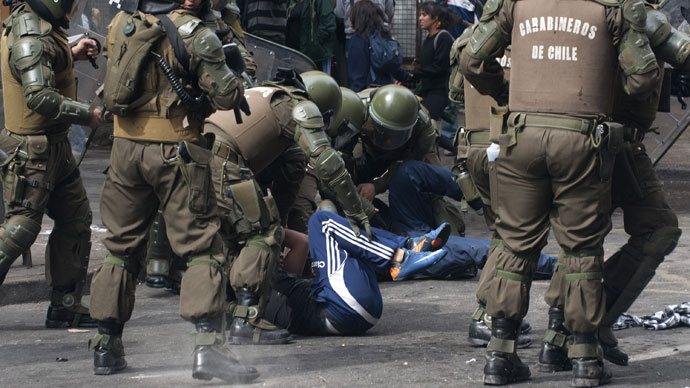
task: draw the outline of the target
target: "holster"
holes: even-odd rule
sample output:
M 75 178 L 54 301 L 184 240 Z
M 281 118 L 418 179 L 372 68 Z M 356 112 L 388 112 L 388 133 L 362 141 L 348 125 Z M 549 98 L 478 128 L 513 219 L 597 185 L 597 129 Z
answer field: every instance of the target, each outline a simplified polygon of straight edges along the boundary
M 598 149 L 599 164 L 600 170 L 600 179 L 604 182 L 609 182 L 611 179 L 617 154 L 622 150 L 623 146 L 626 127 L 621 124 L 613 122 L 605 122 L 598 125 L 595 131 L 599 132 L 601 137 L 601 143 Z
M 211 182 L 211 176 L 209 166 L 211 160 L 213 156 L 210 150 L 187 141 L 181 141 L 178 145 L 178 159 L 181 170 L 189 189 L 189 208 L 192 213 L 200 214 L 204 214 L 208 213 L 210 206 Z
M 522 127 L 521 123 L 513 123 L 512 120 L 520 116 L 517 115 L 511 115 L 507 106 L 491 106 L 490 113 L 490 138 L 491 142 L 497 143 L 503 148 L 507 149 L 517 144 L 517 138 L 516 133 Z

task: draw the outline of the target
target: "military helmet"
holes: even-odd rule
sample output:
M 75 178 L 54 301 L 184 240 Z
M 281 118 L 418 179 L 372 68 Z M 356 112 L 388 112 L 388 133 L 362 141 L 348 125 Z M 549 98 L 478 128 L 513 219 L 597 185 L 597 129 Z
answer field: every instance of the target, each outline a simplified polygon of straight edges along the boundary
M 360 96 L 349 88 L 341 87 L 342 101 L 340 112 L 334 119 L 334 123 L 329 130 L 328 135 L 332 138 L 336 138 L 340 133 L 345 133 L 349 126 L 355 132 L 359 132 L 366 118 L 366 108 L 362 101 Z
M 332 77 L 325 73 L 320 71 L 309 71 L 300 74 L 306 90 L 309 96 L 310 100 L 314 102 L 318 107 L 323 117 L 327 132 L 334 124 L 336 116 L 340 113 L 342 101 L 342 93 L 337 83 Z
M 68 15 L 69 17 L 75 8 L 76 10 L 79 1 L 71 0 L 27 0 L 28 5 L 42 18 L 48 22 L 55 23 L 65 28 L 69 28 L 69 20 Z
M 419 101 L 409 89 L 403 86 L 395 85 L 386 85 L 375 90 L 369 104 L 368 112 L 375 124 L 372 128 L 367 128 L 370 133 L 364 133 L 375 146 L 387 150 L 393 150 L 405 144 L 411 137 L 413 128 L 418 119 L 419 111 Z

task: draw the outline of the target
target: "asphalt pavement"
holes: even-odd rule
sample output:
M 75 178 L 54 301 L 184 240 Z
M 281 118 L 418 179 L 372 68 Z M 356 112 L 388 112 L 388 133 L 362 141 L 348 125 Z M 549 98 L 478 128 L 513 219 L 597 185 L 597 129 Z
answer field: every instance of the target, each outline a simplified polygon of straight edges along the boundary
M 353 337 L 298 337 L 291 344 L 279 346 L 238 346 L 233 349 L 244 361 L 256 367 L 262 376 L 248 387 L 447 387 L 481 386 L 484 350 L 467 345 L 466 333 L 475 304 L 476 279 L 461 281 L 411 281 L 381 284 L 385 308 L 380 322 L 365 335 Z M 178 296 L 142 285 L 137 288 L 137 302 L 132 319 L 126 326 L 123 338 L 129 366 L 125 372 L 114 376 L 93 376 L 91 355 L 86 344 L 96 330 L 48 330 L 43 327 L 47 305 L 48 288 L 45 283 L 43 253 L 52 222 L 46 216 L 41 234 L 32 248 L 33 268 L 25 268 L 18 259 L 0 290 L 0 387 L 104 387 L 222 386 L 222 381 L 203 382 L 193 380 L 190 374 L 192 342 L 188 335 L 193 327 L 178 317 Z M 666 260 L 642 295 L 629 312 L 643 316 L 662 309 L 667 305 L 690 301 L 690 283 L 688 259 L 690 240 L 690 186 L 690 134 L 685 134 L 658 167 L 671 203 L 678 213 L 683 235 L 677 248 Z M 661 332 L 633 328 L 617 332 L 622 346 L 631 356 L 630 367 L 610 365 L 614 374 L 613 387 L 690 387 L 690 329 L 681 327 Z M 547 307 L 542 297 L 548 285 L 547 280 L 533 283 L 531 306 L 527 319 L 532 323 L 535 345 L 518 353 L 532 368 L 532 380 L 515 386 L 563 387 L 569 384 L 569 373 L 545 374 L 536 371 L 539 343 L 545 332 Z M 109 157 L 107 150 L 90 150 L 81 169 L 94 215 L 90 272 L 102 263 L 105 253 L 99 239 L 104 232 L 98 209 L 98 199 Z M 622 226 L 621 213 L 615 213 L 614 228 L 605 245 L 606 255 L 610 256 L 627 238 Z M 467 213 L 468 237 L 488 237 L 482 217 Z M 545 253 L 556 254 L 559 247 L 551 241 Z

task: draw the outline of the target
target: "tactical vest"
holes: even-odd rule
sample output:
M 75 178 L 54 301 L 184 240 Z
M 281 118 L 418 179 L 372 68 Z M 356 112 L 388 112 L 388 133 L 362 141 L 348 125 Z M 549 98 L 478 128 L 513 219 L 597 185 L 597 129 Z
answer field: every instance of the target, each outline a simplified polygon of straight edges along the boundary
M 8 25 L 2 35 L 1 43 L 2 49 L 2 81 L 5 118 L 5 127 L 10 131 L 17 134 L 30 135 L 44 134 L 48 131 L 53 133 L 69 129 L 69 124 L 56 121 L 30 110 L 27 106 L 27 99 L 24 94 L 22 83 L 13 76 L 10 69 L 9 58 L 10 54 L 9 49 L 15 42 L 11 32 L 11 25 Z M 76 100 L 76 83 L 73 68 L 71 49 L 64 33 L 60 28 L 51 26 L 49 22 L 41 19 L 41 36 L 49 36 L 53 39 L 41 39 L 44 45 L 54 43 L 58 50 L 66 52 L 67 61 L 63 69 L 54 73 L 55 82 L 54 87 L 61 95 Z M 12 18 L 22 12 L 32 12 L 28 6 L 20 7 L 11 16 Z M 41 38 L 36 35 L 36 39 Z
M 469 82 L 465 82 L 464 92 L 465 106 L 465 130 L 470 131 L 489 130 L 490 114 L 490 107 L 498 103 L 490 96 L 480 94 Z M 509 80 L 510 74 L 510 53 L 507 49 L 505 54 L 502 58 L 497 59 L 504 69 L 504 78 Z
M 607 26 L 604 6 L 590 0 L 524 0 L 516 2 L 513 15 L 511 75 L 509 109 L 515 112 L 536 112 L 581 115 L 611 114 L 613 91 L 617 69 L 616 50 Z
M 251 116 L 242 115 L 242 124 L 236 123 L 233 111 L 217 111 L 204 121 L 214 126 L 206 126 L 205 131 L 215 134 L 217 140 L 223 142 L 241 155 L 251 170 L 257 175 L 294 142 L 290 136 L 286 136 L 282 132 L 285 120 L 291 118 L 278 118 L 272 110 L 272 101 L 274 97 L 284 93 L 282 89 L 274 87 L 257 87 L 245 90 L 245 97 L 250 107 Z
M 152 55 L 151 60 L 146 62 L 141 70 L 147 74 L 141 93 L 158 92 L 151 100 L 135 111 L 133 115 L 126 117 L 114 116 L 114 136 L 131 139 L 161 142 L 176 142 L 184 140 L 194 141 L 198 140 L 202 125 L 202 121 L 189 120 L 186 116 L 189 111 L 188 107 L 180 103 L 179 99 Z M 182 78 L 183 84 L 188 82 L 187 78 L 197 76 L 186 74 L 177 60 L 168 39 L 163 39 L 155 45 L 153 50 L 163 56 L 176 74 Z M 168 15 L 173 22 L 178 28 L 189 23 L 200 21 L 191 11 L 177 9 Z M 121 44 L 115 40 L 124 35 L 109 31 L 107 41 L 107 47 L 116 44 Z M 194 33 L 188 37 L 183 36 L 184 44 L 191 56 L 191 43 Z M 126 17 L 122 12 L 115 17 Z M 110 25 L 116 25 L 115 20 Z

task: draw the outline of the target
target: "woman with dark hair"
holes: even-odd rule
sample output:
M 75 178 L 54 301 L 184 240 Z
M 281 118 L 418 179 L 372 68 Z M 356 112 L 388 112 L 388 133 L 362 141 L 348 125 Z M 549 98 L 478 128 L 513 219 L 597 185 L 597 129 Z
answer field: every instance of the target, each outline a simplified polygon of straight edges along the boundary
M 391 38 L 391 33 L 388 24 L 386 23 L 387 17 L 381 7 L 369 0 L 362 0 L 354 3 L 350 15 L 350 21 L 354 31 L 347 43 L 348 87 L 357 93 L 370 85 L 384 85 L 394 83 L 393 78 L 404 74 L 401 68 L 395 73 L 382 73 L 370 67 L 369 37 L 376 31 L 384 38 Z
M 430 116 L 438 130 L 440 131 L 440 123 L 443 111 L 448 104 L 448 78 L 450 70 L 450 62 L 449 57 L 454 38 L 447 30 L 459 22 L 457 16 L 445 6 L 431 1 L 420 4 L 419 27 L 429 33 L 423 42 L 419 57 L 420 66 L 409 74 L 418 83 L 416 92 L 422 97 L 422 103 L 429 112 Z

